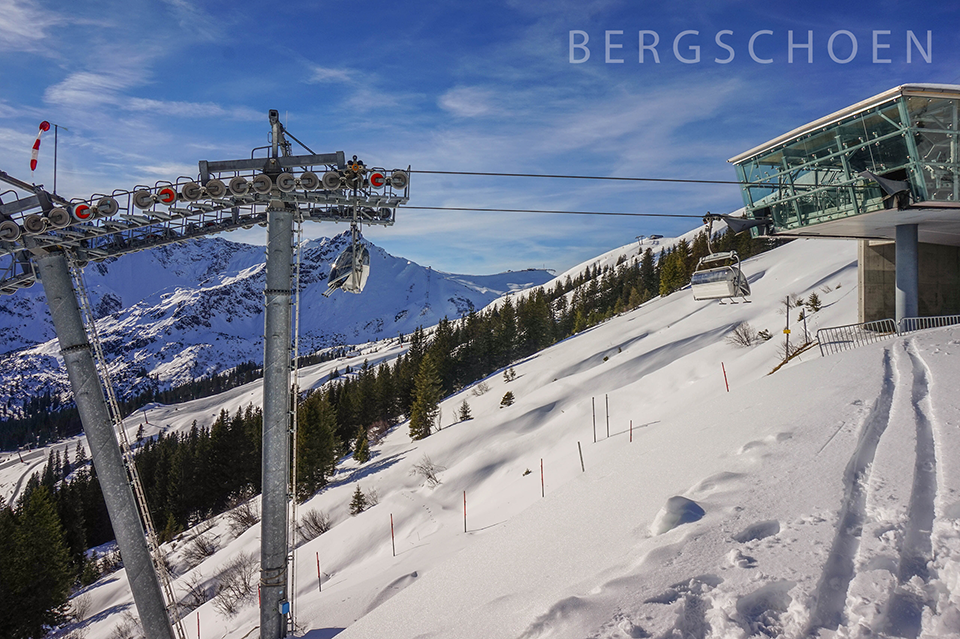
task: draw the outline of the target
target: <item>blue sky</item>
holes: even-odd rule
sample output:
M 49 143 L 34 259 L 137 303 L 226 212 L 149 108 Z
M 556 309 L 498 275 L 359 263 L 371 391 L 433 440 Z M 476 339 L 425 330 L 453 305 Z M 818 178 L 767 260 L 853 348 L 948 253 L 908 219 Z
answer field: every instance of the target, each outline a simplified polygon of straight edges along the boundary
M 52 136 L 45 133 L 36 174 L 29 176 L 30 150 L 41 119 L 60 124 L 57 192 L 77 198 L 197 173 L 197 161 L 248 157 L 252 148 L 267 144 L 267 109 L 277 109 L 289 131 L 317 152 L 342 150 L 373 165 L 422 169 L 734 180 L 730 157 L 811 120 L 902 83 L 960 83 L 960 6 L 942 2 L 711 2 L 661 3 L 628 1 L 476 2 L 281 2 L 158 0 L 0 0 L 0 170 L 52 186 Z M 367 236 L 393 253 L 445 271 L 479 273 L 536 267 L 563 269 L 642 234 L 677 234 L 695 226 L 696 220 L 448 212 L 400 210 L 395 227 L 366 229 Z M 742 205 L 738 187 L 413 175 L 410 205 L 613 211 L 694 215 L 731 211 Z M 587 33 L 590 59 L 571 64 L 570 31 Z M 641 30 L 648 45 L 657 37 L 658 64 L 648 49 L 639 63 Z M 263 244 L 263 228 L 227 238 Z M 310 236 L 331 235 L 345 228 L 313 224 Z M 789 62 L 790 30 L 795 44 L 813 43 L 811 63 L 806 48 L 795 48 Z

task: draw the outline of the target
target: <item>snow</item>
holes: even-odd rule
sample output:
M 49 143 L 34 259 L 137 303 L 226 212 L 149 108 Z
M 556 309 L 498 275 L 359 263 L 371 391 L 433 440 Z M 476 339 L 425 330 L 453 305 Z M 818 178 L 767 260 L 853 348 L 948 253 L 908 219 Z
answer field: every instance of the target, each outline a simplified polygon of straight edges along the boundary
M 688 290 L 657 299 L 514 364 L 515 381 L 491 374 L 482 395 L 476 386 L 443 400 L 442 429 L 421 442 L 411 442 L 402 423 L 377 445 L 368 464 L 343 460 L 331 485 L 298 508 L 301 514 L 314 509 L 330 514 L 334 528 L 297 549 L 293 600 L 299 636 L 311 638 L 504 638 L 821 636 L 960 636 L 960 430 L 959 328 L 919 332 L 826 358 L 811 349 L 771 375 L 782 339 L 784 296 L 819 293 L 824 307 L 808 319 L 808 330 L 856 321 L 856 245 L 849 241 L 798 241 L 744 262 L 754 292 L 751 304 L 723 305 L 693 301 Z M 151 428 L 178 429 L 261 399 L 258 382 L 192 403 L 146 408 Z M 91 619 L 84 626 L 88 639 L 107 639 L 132 603 L 122 570 L 90 587 Z M 236 615 L 223 615 L 210 601 L 186 616 L 186 637 L 255 637 L 259 616 L 254 595 Z M 196 574 L 209 581 L 234 555 L 260 552 L 257 525 L 236 537 L 221 515 L 207 532 L 220 551 L 191 571 L 175 573 L 178 593 Z M 724 339 L 743 320 L 776 336 L 768 342 L 742 349 Z M 356 485 L 379 493 L 379 503 L 353 518 L 347 510 Z M 410 471 L 426 457 L 442 468 L 435 488 Z M 165 547 L 177 571 L 195 529 Z M 305 385 L 317 385 L 339 362 L 329 362 L 305 370 Z M 399 347 L 373 343 L 364 357 L 394 357 Z M 450 423 L 463 399 L 470 403 L 473 421 Z M 517 397 L 512 407 L 498 407 L 507 389 Z M 0 483 L 16 481 L 3 465 Z M 322 565 L 322 593 L 318 587 L 317 559 Z M 635 242 L 618 254 L 637 255 Z M 393 519 L 396 554 L 389 537 Z
M 211 237 L 111 259 L 85 268 L 85 279 L 105 353 L 115 361 L 111 373 L 121 399 L 156 384 L 162 389 L 223 371 L 245 362 L 262 360 L 264 261 L 264 248 Z M 394 256 L 367 242 L 371 255 L 371 274 L 363 296 L 338 292 L 329 298 L 322 297 L 330 266 L 349 240 L 350 233 L 303 243 L 300 343 L 304 354 L 325 348 L 389 338 L 411 333 L 419 326 L 432 326 L 445 317 L 455 319 L 508 293 L 541 284 L 552 277 L 542 269 L 478 276 L 443 273 Z M 0 383 L 13 398 L 12 411 L 19 411 L 22 397 L 51 391 L 69 402 L 68 384 L 40 285 L 0 301 Z

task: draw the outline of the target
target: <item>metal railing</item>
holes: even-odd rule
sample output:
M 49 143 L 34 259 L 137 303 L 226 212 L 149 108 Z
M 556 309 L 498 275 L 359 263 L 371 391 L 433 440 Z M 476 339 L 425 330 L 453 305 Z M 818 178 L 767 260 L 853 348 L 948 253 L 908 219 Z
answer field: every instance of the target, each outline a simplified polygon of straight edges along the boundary
M 944 316 L 904 318 L 899 322 L 899 332 L 902 334 L 932 328 L 936 328 L 960 324 L 960 315 L 948 315 Z
M 816 332 L 822 356 L 836 353 L 920 330 L 950 326 L 960 324 L 960 315 L 947 315 L 945 316 L 917 317 L 904 318 L 898 323 L 891 319 L 885 319 L 836 327 L 821 328 Z
M 840 352 L 868 344 L 874 343 L 898 335 L 898 328 L 896 322 L 892 319 L 883 319 L 874 321 L 835 327 L 822 328 L 817 331 L 817 338 L 822 356 Z

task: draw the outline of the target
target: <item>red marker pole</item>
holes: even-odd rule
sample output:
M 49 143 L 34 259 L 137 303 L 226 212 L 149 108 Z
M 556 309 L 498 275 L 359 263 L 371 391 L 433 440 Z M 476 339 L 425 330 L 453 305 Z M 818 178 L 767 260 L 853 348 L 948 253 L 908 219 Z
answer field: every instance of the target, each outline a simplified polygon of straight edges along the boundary
M 632 424 L 632 420 L 630 420 L 629 427 L 629 432 L 630 432 L 629 436 L 629 440 L 632 444 L 632 431 L 633 429 Z
M 201 633 L 200 621 L 199 612 L 197 614 L 197 635 L 198 639 L 200 639 Z
M 727 380 L 727 376 L 725 371 L 725 367 L 723 363 L 721 362 L 726 390 L 728 393 L 729 391 L 729 385 Z
M 466 491 L 464 491 L 463 494 L 464 516 L 464 531 L 466 534 L 467 530 L 467 510 Z
M 396 555 L 395 542 L 394 527 L 393 516 L 391 512 L 390 516 L 391 536 L 393 554 L 394 558 Z
M 317 551 L 316 556 L 317 563 L 318 581 L 318 586 L 319 592 L 322 592 L 321 566 L 320 563 L 319 554 Z

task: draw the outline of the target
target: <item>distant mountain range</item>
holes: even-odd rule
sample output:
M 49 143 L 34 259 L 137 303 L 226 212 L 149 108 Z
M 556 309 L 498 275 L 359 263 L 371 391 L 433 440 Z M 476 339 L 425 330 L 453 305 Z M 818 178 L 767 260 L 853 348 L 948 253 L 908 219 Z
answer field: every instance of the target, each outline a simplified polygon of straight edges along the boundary
M 85 277 L 91 304 L 99 318 L 98 329 L 119 394 L 123 397 L 144 389 L 152 377 L 162 389 L 226 370 L 244 361 L 262 361 L 265 258 L 265 247 L 236 243 L 220 238 L 205 238 L 132 254 L 86 266 Z M 504 294 L 544 283 L 553 277 L 547 270 L 529 270 L 482 276 L 443 273 L 390 254 L 364 239 L 370 252 L 371 270 L 365 290 L 358 295 L 338 291 L 328 298 L 322 297 L 331 264 L 349 242 L 349 232 L 337 236 L 310 241 L 302 249 L 300 342 L 302 355 L 328 347 L 361 343 L 408 334 L 420 326 L 432 326 L 445 317 L 454 318 L 483 307 Z M 64 394 L 69 388 L 40 284 L 0 300 L 0 381 L 4 390 L 0 400 L 15 408 L 22 398 L 47 392 Z

